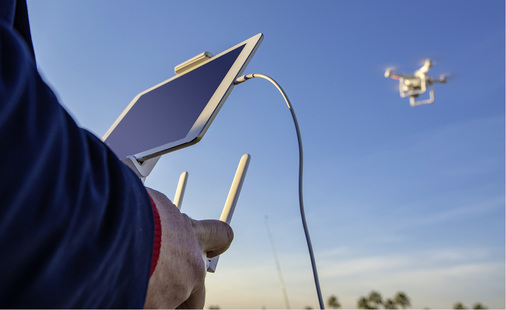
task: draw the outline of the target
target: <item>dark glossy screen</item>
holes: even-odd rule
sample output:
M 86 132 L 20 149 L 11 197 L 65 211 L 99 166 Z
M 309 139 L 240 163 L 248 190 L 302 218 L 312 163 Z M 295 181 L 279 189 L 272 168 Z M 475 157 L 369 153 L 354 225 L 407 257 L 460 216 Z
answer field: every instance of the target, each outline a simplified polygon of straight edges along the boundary
M 121 159 L 185 138 L 218 87 L 241 52 L 244 46 L 240 46 L 194 70 L 183 75 L 141 96 L 108 137 L 105 142 L 117 155 Z

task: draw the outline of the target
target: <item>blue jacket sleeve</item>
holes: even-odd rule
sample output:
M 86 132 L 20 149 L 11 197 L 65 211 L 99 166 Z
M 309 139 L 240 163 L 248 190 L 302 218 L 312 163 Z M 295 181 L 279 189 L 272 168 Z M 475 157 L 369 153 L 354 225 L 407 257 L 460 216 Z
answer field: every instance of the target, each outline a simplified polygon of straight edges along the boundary
M 4 22 L 0 20 L 0 242 L 0 308 L 143 308 L 149 278 L 153 245 L 153 215 L 149 198 L 140 180 L 95 136 L 78 127 L 58 102 L 55 96 L 38 74 L 31 55 L 22 39 Z

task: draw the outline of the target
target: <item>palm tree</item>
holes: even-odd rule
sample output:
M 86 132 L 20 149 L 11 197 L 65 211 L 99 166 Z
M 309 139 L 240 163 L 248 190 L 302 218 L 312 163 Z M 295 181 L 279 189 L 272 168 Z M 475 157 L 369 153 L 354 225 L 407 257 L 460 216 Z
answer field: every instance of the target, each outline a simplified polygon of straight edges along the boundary
M 485 307 L 480 303 L 476 303 L 473 307 L 473 309 L 486 309 L 486 307 Z
M 395 297 L 394 300 L 395 303 L 404 309 L 411 306 L 410 303 L 410 301 L 406 294 L 403 292 L 398 292 Z
M 455 304 L 453 308 L 456 309 L 465 309 L 464 305 L 460 302 L 459 302 Z
M 372 305 L 371 304 L 372 309 L 378 309 L 381 304 L 382 306 L 383 302 L 382 297 L 380 293 L 376 291 L 371 291 L 369 295 L 368 300 Z
M 341 307 L 341 305 L 338 300 L 336 296 L 335 295 L 331 295 L 329 298 L 327 303 L 329 308 L 337 309 Z
M 384 308 L 387 309 L 397 309 L 395 301 L 391 299 L 387 299 L 384 303 Z
M 360 309 L 373 309 L 369 306 L 367 298 L 364 297 L 360 297 L 357 303 L 357 307 Z

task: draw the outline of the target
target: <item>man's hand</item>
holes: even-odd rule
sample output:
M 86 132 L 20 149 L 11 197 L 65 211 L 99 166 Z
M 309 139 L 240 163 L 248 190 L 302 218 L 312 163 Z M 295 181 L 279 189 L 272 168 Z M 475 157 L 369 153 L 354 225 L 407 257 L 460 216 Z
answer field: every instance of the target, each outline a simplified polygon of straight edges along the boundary
M 203 308 L 205 299 L 205 287 L 204 282 L 206 274 L 204 259 L 219 255 L 228 249 L 233 239 L 233 232 L 229 225 L 217 220 L 196 221 L 181 213 L 177 207 L 164 195 L 151 189 L 147 189 L 156 205 L 159 213 L 162 229 L 162 240 L 159 259 L 155 270 L 150 280 L 145 304 L 145 308 Z

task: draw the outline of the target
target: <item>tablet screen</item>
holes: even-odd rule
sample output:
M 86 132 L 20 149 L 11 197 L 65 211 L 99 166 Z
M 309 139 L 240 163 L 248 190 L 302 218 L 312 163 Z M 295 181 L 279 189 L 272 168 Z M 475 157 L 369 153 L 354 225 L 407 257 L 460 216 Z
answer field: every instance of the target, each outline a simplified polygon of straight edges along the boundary
M 117 155 L 121 159 L 173 142 L 183 139 L 187 136 L 213 95 L 244 48 L 243 44 L 234 49 L 181 76 L 175 78 L 141 95 L 106 139 L 105 142 Z

